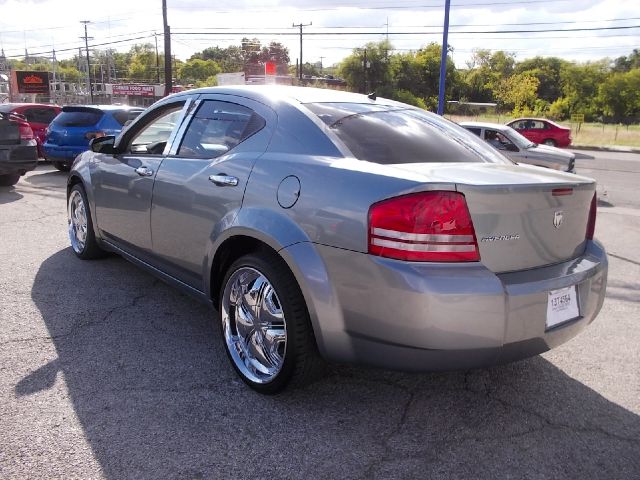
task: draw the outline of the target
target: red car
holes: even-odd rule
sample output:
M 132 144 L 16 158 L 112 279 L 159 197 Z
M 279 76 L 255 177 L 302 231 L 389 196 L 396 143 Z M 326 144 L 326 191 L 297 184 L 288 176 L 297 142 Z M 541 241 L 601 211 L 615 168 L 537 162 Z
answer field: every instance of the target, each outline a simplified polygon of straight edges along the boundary
M 519 118 L 506 124 L 514 129 L 528 139 L 535 143 L 559 147 L 566 147 L 570 146 L 572 141 L 570 128 L 563 127 L 550 120 L 535 118 Z
M 61 106 L 53 105 L 30 103 L 4 103 L 0 105 L 0 112 L 5 113 L 11 113 L 20 115 L 24 118 L 31 128 L 36 138 L 38 155 L 41 159 L 44 157 L 42 148 L 45 138 L 45 131 L 49 124 L 61 111 Z

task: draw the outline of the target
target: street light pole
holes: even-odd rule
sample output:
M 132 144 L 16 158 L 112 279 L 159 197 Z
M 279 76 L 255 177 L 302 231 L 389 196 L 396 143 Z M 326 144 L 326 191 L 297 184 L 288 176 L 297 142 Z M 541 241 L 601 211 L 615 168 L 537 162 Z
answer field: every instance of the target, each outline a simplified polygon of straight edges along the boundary
M 164 48 L 165 50 L 164 55 L 165 93 L 164 91 L 165 96 L 172 94 L 172 67 L 171 44 L 170 28 L 168 24 L 167 15 L 167 0 L 162 0 L 162 6 L 164 34 Z
M 443 35 L 443 40 L 441 56 L 440 76 L 439 83 L 439 97 L 437 114 L 442 116 L 444 112 L 446 69 L 446 64 L 448 49 L 448 38 L 449 20 L 450 0 L 445 0 L 445 13 Z
M 92 105 L 94 101 L 93 97 L 92 84 L 91 73 L 90 58 L 88 44 L 88 40 L 94 37 L 88 37 L 87 32 L 87 26 L 91 21 L 86 20 L 79 22 L 84 24 L 84 29 L 85 33 L 84 37 L 79 38 L 84 38 L 86 51 L 87 70 L 88 86 L 90 98 L 90 102 Z

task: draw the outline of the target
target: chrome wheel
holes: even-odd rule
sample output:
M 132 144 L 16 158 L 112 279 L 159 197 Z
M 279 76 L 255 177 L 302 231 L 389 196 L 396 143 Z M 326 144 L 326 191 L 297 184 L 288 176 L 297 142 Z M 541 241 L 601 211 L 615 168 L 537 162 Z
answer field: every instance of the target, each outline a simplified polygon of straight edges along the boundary
M 68 205 L 68 228 L 70 241 L 73 249 L 76 253 L 80 254 L 84 251 L 87 239 L 87 234 L 88 230 L 87 223 L 87 212 L 83 198 L 81 194 L 78 190 L 73 190 L 69 198 Z
M 248 380 L 260 384 L 270 383 L 278 374 L 284 364 L 287 342 L 287 327 L 282 305 L 272 284 L 260 271 L 250 267 L 240 267 L 232 273 L 225 285 L 220 306 L 223 333 L 229 353 L 236 367 Z

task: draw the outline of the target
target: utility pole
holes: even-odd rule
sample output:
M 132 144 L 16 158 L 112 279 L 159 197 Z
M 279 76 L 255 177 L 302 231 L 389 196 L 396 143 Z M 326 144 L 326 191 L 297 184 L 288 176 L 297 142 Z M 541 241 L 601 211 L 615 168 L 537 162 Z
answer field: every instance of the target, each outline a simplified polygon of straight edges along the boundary
M 300 46 L 299 67 L 300 65 L 299 72 L 299 80 L 302 80 L 303 76 L 302 69 L 303 71 L 303 55 L 302 57 L 303 50 L 303 27 L 312 25 L 312 21 L 308 24 L 294 24 L 291 26 L 295 27 L 299 27 L 300 42 Z
M 86 55 L 87 69 L 87 74 L 88 86 L 90 98 L 90 102 L 92 105 L 94 101 L 93 97 L 91 73 L 90 62 L 89 50 L 88 45 L 88 40 L 94 37 L 88 37 L 87 32 L 87 26 L 91 21 L 86 20 L 79 22 L 84 24 L 84 29 L 85 33 L 84 37 L 79 37 L 85 40 Z
M 320 57 L 320 74 L 324 73 L 323 72 L 323 59 L 327 57 L 321 56 Z
M 443 40 L 441 58 L 439 86 L 439 94 L 437 115 L 443 115 L 444 111 L 445 96 L 446 64 L 448 49 L 448 38 L 449 22 L 450 0 L 445 0 L 445 12 L 443 34 Z
M 57 97 L 56 86 L 57 88 L 56 70 L 57 60 L 56 58 L 55 47 L 52 51 L 52 55 L 53 75 L 52 79 L 53 81 L 53 94 L 50 99 L 52 103 L 56 103 Z
M 163 21 L 164 33 L 164 56 L 165 92 L 165 96 L 172 94 L 172 66 L 171 43 L 170 29 L 167 18 L 167 0 L 162 0 Z
M 155 45 L 156 65 L 156 84 L 160 84 L 159 60 L 158 48 L 157 35 L 155 31 L 154 33 Z

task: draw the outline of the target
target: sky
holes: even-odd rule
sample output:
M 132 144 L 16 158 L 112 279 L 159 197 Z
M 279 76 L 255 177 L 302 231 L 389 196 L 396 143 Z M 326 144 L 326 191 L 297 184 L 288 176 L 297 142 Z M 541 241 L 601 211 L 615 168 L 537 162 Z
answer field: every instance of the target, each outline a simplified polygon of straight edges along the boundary
M 288 47 L 292 63 L 300 56 L 299 24 L 303 24 L 303 61 L 331 66 L 367 43 L 388 39 L 397 52 L 414 51 L 431 42 L 442 43 L 444 0 L 222 0 L 218 1 L 168 0 L 168 20 L 172 34 L 172 51 L 180 60 L 187 60 L 192 54 L 210 46 L 240 45 L 241 37 L 259 38 L 263 45 L 275 40 Z M 635 48 L 640 48 L 640 11 L 637 0 L 451 0 L 449 41 L 456 67 L 465 68 L 476 48 L 511 51 L 518 61 L 536 56 L 556 56 L 569 60 L 583 62 L 628 55 Z M 111 48 L 127 52 L 134 43 L 155 43 L 154 31 L 161 51 L 163 44 L 162 0 L 95 0 L 73 1 L 47 0 L 0 0 L 0 45 L 8 57 L 23 58 L 26 48 L 30 55 L 49 56 L 54 48 L 58 59 L 71 58 L 84 44 L 84 20 L 90 21 L 87 27 L 90 48 Z

